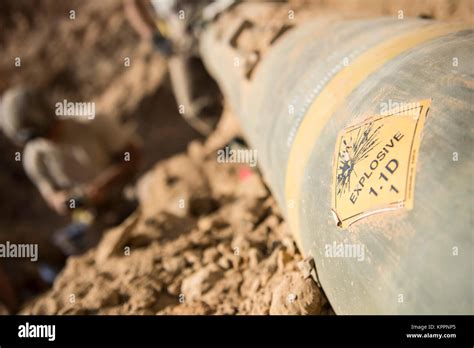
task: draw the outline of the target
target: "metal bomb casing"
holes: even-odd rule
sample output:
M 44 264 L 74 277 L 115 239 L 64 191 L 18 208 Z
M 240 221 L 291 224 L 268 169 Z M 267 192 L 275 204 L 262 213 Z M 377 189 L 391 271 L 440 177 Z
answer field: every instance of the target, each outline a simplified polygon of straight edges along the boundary
M 265 5 L 225 16 L 204 32 L 201 45 L 204 61 L 221 86 L 251 143 L 259 152 L 259 166 L 284 212 L 301 252 L 314 258 L 319 281 L 337 314 L 422 314 L 473 313 L 472 213 L 473 177 L 473 82 L 474 31 L 463 24 L 444 23 L 414 19 L 387 18 L 356 20 L 344 20 L 329 17 L 312 19 L 287 31 L 271 29 L 276 33 L 264 48 L 243 49 L 238 40 L 246 30 L 264 36 L 265 24 L 258 21 Z

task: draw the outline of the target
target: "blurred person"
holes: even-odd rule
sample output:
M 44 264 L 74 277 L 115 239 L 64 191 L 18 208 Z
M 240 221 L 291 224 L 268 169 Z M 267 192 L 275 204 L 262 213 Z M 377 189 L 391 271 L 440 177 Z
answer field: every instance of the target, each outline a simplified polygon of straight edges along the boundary
M 222 110 L 219 88 L 207 72 L 199 56 L 198 47 L 199 30 L 208 23 L 213 21 L 220 13 L 226 10 L 237 2 L 233 0 L 219 0 L 215 1 L 203 0 L 124 0 L 124 7 L 127 18 L 134 29 L 143 39 L 149 41 L 159 53 L 167 59 L 172 87 L 180 112 L 192 127 L 204 135 L 208 135 L 214 130 Z
M 2 97 L 0 103 L 0 125 L 5 135 L 16 144 L 23 147 L 22 161 L 25 172 L 38 189 L 47 204 L 60 215 L 70 215 L 72 220 L 71 224 L 55 236 L 56 243 L 67 255 L 81 252 L 97 242 L 103 229 L 120 223 L 134 208 L 123 199 L 123 188 L 133 177 L 140 159 L 139 143 L 132 130 L 99 116 L 86 122 L 70 118 L 60 118 L 55 113 L 54 107 L 48 103 L 43 93 L 36 89 L 22 86 L 8 89 Z M 88 235 L 83 240 L 80 236 L 83 232 Z

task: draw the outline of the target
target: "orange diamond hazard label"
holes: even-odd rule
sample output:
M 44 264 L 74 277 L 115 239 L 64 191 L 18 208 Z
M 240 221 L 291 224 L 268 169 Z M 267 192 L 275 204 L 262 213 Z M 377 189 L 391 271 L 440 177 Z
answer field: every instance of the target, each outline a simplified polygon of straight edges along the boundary
M 344 129 L 338 136 L 336 144 L 333 171 L 332 209 L 336 217 L 338 226 L 344 228 L 358 220 L 372 214 L 400 208 L 412 209 L 417 157 L 420 143 L 422 130 L 431 101 L 425 100 L 415 103 L 409 103 L 388 111 L 383 114 L 370 117 L 362 122 Z

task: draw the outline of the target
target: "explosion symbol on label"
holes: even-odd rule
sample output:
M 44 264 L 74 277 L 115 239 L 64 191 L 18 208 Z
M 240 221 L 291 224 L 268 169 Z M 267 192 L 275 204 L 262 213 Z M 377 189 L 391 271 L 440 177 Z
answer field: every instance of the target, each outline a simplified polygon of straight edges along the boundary
M 383 114 L 370 117 L 362 122 L 344 129 L 338 136 L 336 145 L 333 169 L 333 180 L 332 209 L 339 227 L 345 228 L 354 222 L 369 215 L 399 208 L 412 209 L 417 157 L 421 138 L 421 133 L 431 100 L 424 100 L 419 102 L 406 104 Z

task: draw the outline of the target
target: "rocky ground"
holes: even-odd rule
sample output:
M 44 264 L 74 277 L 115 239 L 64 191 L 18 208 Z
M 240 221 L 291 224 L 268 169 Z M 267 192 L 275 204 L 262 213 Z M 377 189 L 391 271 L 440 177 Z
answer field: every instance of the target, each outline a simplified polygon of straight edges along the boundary
M 30 303 L 22 310 L 22 314 L 322 314 L 332 313 L 327 300 L 311 277 L 304 278 L 304 274 L 298 267 L 301 257 L 274 200 L 265 186 L 258 172 L 246 165 L 217 162 L 215 146 L 225 144 L 231 134 L 219 131 L 204 144 L 199 141 L 191 142 L 186 152 L 159 163 L 141 179 L 138 185 L 140 208 L 120 226 L 106 232 L 99 245 L 82 256 L 72 257 L 50 291 Z

